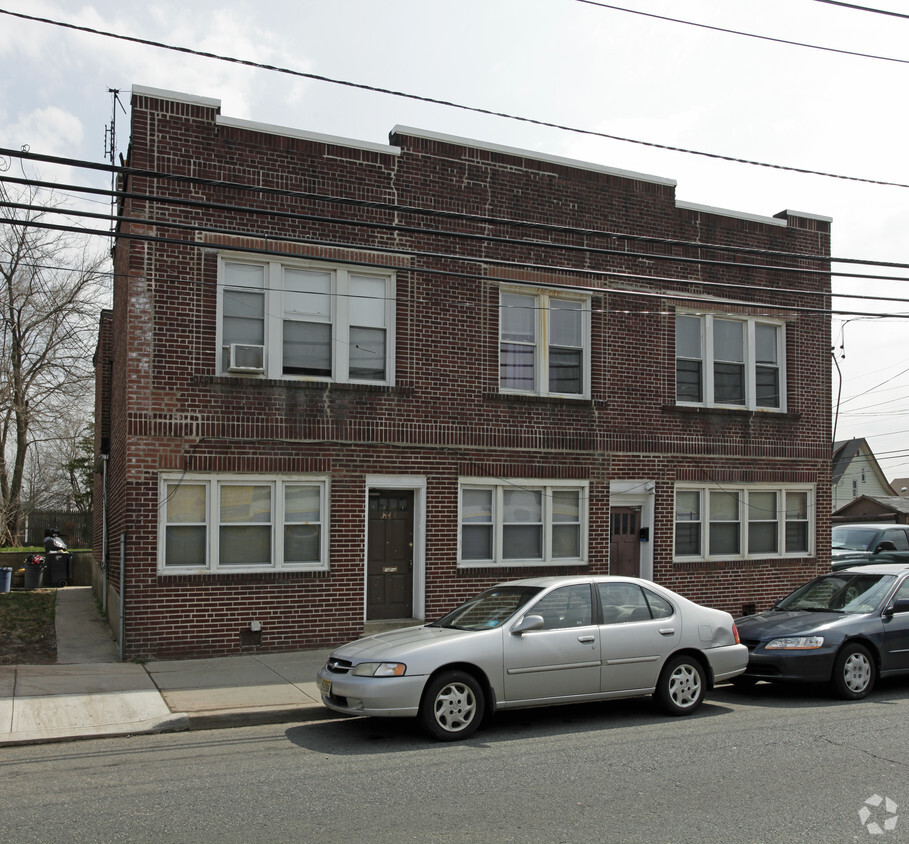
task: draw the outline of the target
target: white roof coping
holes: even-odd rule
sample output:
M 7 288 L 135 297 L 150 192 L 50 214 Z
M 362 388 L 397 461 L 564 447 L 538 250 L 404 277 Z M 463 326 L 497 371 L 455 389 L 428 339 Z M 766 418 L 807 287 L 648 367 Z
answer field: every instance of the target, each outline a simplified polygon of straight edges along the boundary
M 221 105 L 221 100 L 178 92 L 150 87 L 137 85 L 132 85 L 132 91 L 133 95 L 147 96 L 195 105 L 199 105 L 218 109 Z
M 681 209 L 752 221 L 769 225 L 778 226 L 786 226 L 788 222 L 777 217 L 770 217 L 694 203 L 681 201 L 676 201 L 676 207 Z
M 673 187 L 678 183 L 674 180 L 652 175 L 609 167 L 603 165 L 551 155 L 535 151 L 479 141 L 472 139 L 400 125 L 396 125 L 391 132 L 409 136 L 440 141 L 466 147 L 481 149 L 534 160 L 552 163 L 573 168 L 603 173 L 629 179 Z
M 785 209 L 775 216 L 779 217 L 790 216 L 830 223 L 834 223 L 832 217 L 806 212 L 802 212 L 790 209 Z
M 323 143 L 394 155 L 399 155 L 401 151 L 400 147 L 366 141 L 358 140 L 258 122 L 248 120 L 217 115 L 216 124 L 225 126 Z

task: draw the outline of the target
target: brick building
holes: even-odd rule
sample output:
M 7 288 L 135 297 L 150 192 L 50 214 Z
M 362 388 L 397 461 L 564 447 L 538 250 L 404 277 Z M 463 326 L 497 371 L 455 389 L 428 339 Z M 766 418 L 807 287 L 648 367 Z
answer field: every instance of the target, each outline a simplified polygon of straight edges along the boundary
M 766 218 L 678 202 L 672 180 L 406 128 L 394 129 L 386 146 L 224 117 L 216 100 L 136 87 L 117 241 L 113 310 L 103 313 L 96 360 L 98 448 L 107 471 L 99 479 L 95 554 L 103 557 L 106 605 L 126 658 L 200 656 L 324 646 L 352 638 L 382 619 L 429 619 L 491 583 L 544 573 L 606 572 L 637 574 L 735 614 L 751 604 L 761 608 L 829 563 L 830 464 L 829 301 L 829 219 L 790 211 Z

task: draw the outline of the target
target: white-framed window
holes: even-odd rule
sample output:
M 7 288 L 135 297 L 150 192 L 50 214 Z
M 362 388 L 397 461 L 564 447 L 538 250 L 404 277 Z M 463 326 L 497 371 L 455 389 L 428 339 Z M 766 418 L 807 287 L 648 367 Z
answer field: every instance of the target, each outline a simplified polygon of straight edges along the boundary
M 588 397 L 590 389 L 590 297 L 561 291 L 502 288 L 500 292 L 499 321 L 499 383 L 501 392 L 553 396 Z
M 799 557 L 814 555 L 814 537 L 809 514 L 814 505 L 814 490 L 811 486 L 779 487 L 764 485 L 685 485 L 675 486 L 675 543 L 674 556 L 676 560 Z
M 575 481 L 538 481 L 465 478 L 461 480 L 459 490 L 459 567 L 587 564 L 588 483 Z
M 170 573 L 281 570 L 323 570 L 328 568 L 328 479 L 324 477 L 193 474 L 164 474 L 160 480 L 158 571 Z
M 677 404 L 733 407 L 763 410 L 785 410 L 785 369 L 784 360 L 785 338 L 783 322 L 763 319 L 679 312 L 676 316 L 676 396 Z
M 394 376 L 394 273 L 363 268 L 328 266 L 312 262 L 261 261 L 222 255 L 219 264 L 218 330 L 219 370 L 223 374 L 280 379 L 313 379 L 343 382 L 392 384 Z

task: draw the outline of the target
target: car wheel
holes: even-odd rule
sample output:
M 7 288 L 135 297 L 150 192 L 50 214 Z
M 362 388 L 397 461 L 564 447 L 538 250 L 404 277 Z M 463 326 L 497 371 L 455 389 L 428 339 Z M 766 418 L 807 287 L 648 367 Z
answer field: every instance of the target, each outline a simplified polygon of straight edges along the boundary
M 671 715 L 686 715 L 696 711 L 703 699 L 706 681 L 703 668 L 699 661 L 691 656 L 683 655 L 674 658 L 665 665 L 658 682 L 655 695 L 664 709 Z
M 831 681 L 834 694 L 841 699 L 850 700 L 856 700 L 864 698 L 870 692 L 874 685 L 876 677 L 876 668 L 874 660 L 870 652 L 865 646 L 858 644 L 851 644 L 843 647 L 837 656 L 834 665 Z
M 483 717 L 485 706 L 485 699 L 482 688 L 475 678 L 466 672 L 458 671 L 451 671 L 441 674 L 432 680 L 426 688 L 420 705 L 419 718 L 424 728 L 435 738 L 442 741 L 452 741 L 467 738 L 477 730 Z

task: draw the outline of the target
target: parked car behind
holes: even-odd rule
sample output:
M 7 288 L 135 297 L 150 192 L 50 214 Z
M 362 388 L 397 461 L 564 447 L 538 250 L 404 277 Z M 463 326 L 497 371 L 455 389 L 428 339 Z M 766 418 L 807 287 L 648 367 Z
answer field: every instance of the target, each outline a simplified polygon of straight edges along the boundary
M 842 563 L 853 560 L 864 559 L 882 551 L 909 551 L 909 525 L 903 525 L 872 523 L 856 523 L 835 525 L 831 531 L 832 561 L 835 567 L 842 567 Z
M 871 691 L 878 677 L 909 673 L 909 565 L 878 563 L 841 570 L 815 578 L 778 602 L 770 611 L 736 619 L 742 642 L 749 650 L 747 670 L 734 682 L 740 687 L 760 681 L 828 683 L 837 697 L 854 700 L 863 698 Z
M 747 657 L 730 614 L 701 606 L 649 581 L 606 576 L 535 578 L 504 583 L 482 592 L 434 623 L 369 636 L 336 649 L 318 675 L 323 704 L 334 710 L 355 715 L 417 718 L 430 734 L 443 741 L 465 738 L 496 710 L 620 698 L 653 694 L 669 714 L 686 715 L 696 710 L 714 683 L 733 678 L 744 670 Z
M 875 565 L 893 563 L 909 566 L 909 551 L 890 551 L 882 550 L 860 559 L 854 559 L 836 560 L 832 561 L 832 570 L 836 571 L 869 565 Z

